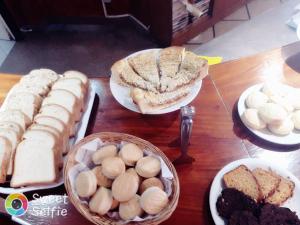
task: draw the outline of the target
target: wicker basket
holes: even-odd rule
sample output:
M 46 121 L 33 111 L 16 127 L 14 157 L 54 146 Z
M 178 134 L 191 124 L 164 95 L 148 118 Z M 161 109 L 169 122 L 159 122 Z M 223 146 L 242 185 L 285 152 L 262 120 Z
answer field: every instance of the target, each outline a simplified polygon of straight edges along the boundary
M 91 212 L 90 211 L 87 205 L 80 203 L 79 199 L 75 196 L 72 190 L 70 182 L 68 178 L 68 172 L 72 167 L 78 163 L 75 159 L 76 154 L 78 149 L 83 145 L 95 139 L 96 138 L 100 138 L 103 142 L 118 143 L 122 141 L 130 142 L 135 144 L 139 146 L 140 148 L 149 150 L 162 158 L 170 170 L 173 174 L 174 178 L 172 181 L 172 193 L 169 199 L 169 203 L 167 207 L 154 218 L 150 219 L 140 222 L 132 222 L 128 224 L 140 224 L 147 225 L 158 224 L 168 219 L 177 207 L 179 196 L 180 191 L 179 180 L 176 171 L 174 167 L 170 161 L 161 150 L 156 147 L 150 143 L 144 140 L 128 134 L 105 132 L 90 135 L 85 138 L 75 145 L 73 149 L 69 153 L 67 158 L 67 162 L 65 163 L 64 172 L 65 186 L 70 200 L 78 211 L 87 219 L 95 224 L 103 225 L 114 224 L 121 224 L 121 221 L 117 221 L 106 216 L 100 216 Z

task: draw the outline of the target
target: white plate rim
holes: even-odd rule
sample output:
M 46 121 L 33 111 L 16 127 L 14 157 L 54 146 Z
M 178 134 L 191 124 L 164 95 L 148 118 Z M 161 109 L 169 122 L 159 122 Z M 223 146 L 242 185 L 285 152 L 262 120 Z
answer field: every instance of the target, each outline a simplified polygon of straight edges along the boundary
M 287 205 L 293 201 L 297 197 L 300 198 L 300 182 L 298 178 L 286 169 L 283 168 L 277 164 L 266 161 L 262 159 L 252 158 L 247 158 L 243 159 L 240 159 L 229 163 L 222 168 L 216 175 L 211 185 L 209 197 L 209 203 L 211 214 L 216 225 L 225 225 L 225 222 L 223 218 L 219 216 L 217 210 L 216 205 L 217 199 L 220 195 L 223 188 L 220 184 L 222 181 L 223 175 L 233 169 L 241 165 L 245 165 L 251 169 L 253 167 L 257 168 L 259 167 L 270 168 L 279 175 L 285 177 L 283 178 L 288 178 L 295 183 L 294 195 L 281 206 L 285 207 L 289 207 Z M 299 218 L 300 214 L 300 206 L 297 210 L 291 209 L 292 211 L 296 211 Z M 297 196 L 295 197 L 296 192 Z
M 129 92 L 130 88 L 119 85 L 112 77 L 112 75 L 111 74 L 110 81 L 110 89 L 112 94 L 114 98 L 119 104 L 128 109 L 134 112 L 141 113 L 137 106 L 133 102 L 131 98 L 129 96 Z M 144 113 L 146 114 L 157 115 L 169 113 L 178 110 L 183 106 L 190 104 L 198 95 L 201 89 L 202 85 L 202 80 L 198 81 L 197 81 L 191 89 L 190 93 L 179 102 L 173 105 L 160 110 L 157 110 L 152 112 Z M 127 59 L 141 53 L 151 51 L 157 51 L 162 50 L 159 48 L 155 48 L 151 49 L 148 49 L 139 51 L 131 54 L 124 58 Z M 121 94 L 120 95 L 120 91 L 125 94 L 126 95 Z M 127 104 L 123 103 L 127 101 Z
M 277 144 L 281 145 L 285 145 L 287 146 L 300 144 L 300 133 L 296 133 L 294 129 L 289 135 L 283 136 L 278 136 L 274 134 L 271 133 L 267 128 L 263 129 L 264 132 L 250 128 L 247 124 L 246 125 L 242 119 L 242 115 L 246 109 L 245 101 L 248 96 L 252 91 L 259 90 L 263 87 L 263 83 L 259 83 L 261 84 L 256 84 L 251 86 L 244 91 L 240 96 L 238 101 L 237 108 L 239 116 L 243 124 L 254 134 L 260 138 L 266 141 Z
M 90 82 L 89 88 L 87 93 L 88 93 L 85 104 L 85 110 L 83 114 L 82 115 L 81 119 L 77 124 L 77 130 L 76 134 L 74 138 L 71 138 L 69 143 L 71 147 L 83 138 L 84 138 L 87 128 L 89 120 L 89 118 L 91 114 L 96 94 L 96 87 L 93 80 L 89 80 Z M 33 186 L 29 186 L 20 188 L 0 187 L 0 193 L 4 194 L 21 193 L 40 190 L 49 189 L 55 188 L 63 184 L 64 184 L 63 172 L 63 168 L 60 172 L 60 176 L 59 180 L 55 183 L 47 185 Z M 12 94 L 12 90 L 10 90 L 7 95 L 2 105 L 1 106 L 0 111 L 4 108 L 7 103 L 6 104 L 6 99 Z M 64 160 L 67 156 L 67 154 L 64 158 Z

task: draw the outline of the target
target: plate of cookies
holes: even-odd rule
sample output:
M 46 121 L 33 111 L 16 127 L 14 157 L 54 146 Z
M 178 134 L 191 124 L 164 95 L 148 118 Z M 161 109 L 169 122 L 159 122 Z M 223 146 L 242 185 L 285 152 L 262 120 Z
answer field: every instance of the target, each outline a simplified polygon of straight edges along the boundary
M 183 47 L 170 47 L 163 49 L 150 49 L 137 52 L 129 56 L 114 63 L 111 69 L 110 89 L 115 99 L 124 107 L 135 112 L 146 114 L 163 114 L 175 111 L 188 104 L 197 96 L 201 88 L 202 83 L 202 79 L 208 75 L 208 65 L 207 60 L 201 58 L 197 55 L 187 50 Z
M 300 89 L 292 87 L 288 85 L 277 82 L 266 82 L 266 83 L 254 85 L 245 90 L 240 97 L 237 106 L 240 117 L 245 126 L 252 132 L 259 137 L 270 142 L 283 145 L 293 145 L 300 144 Z
M 169 218 L 175 209 L 178 203 L 179 193 L 179 181 L 175 168 L 166 156 L 156 147 L 146 141 L 131 135 L 119 133 L 104 132 L 90 135 L 79 142 L 69 154 L 64 169 L 65 184 L 68 195 L 71 201 L 75 207 L 82 215 L 95 224 L 124 224 L 128 223 L 149 224 L 158 224 Z
M 250 224 L 256 225 L 263 224 L 300 224 L 300 181 L 292 173 L 276 164 L 270 163 L 263 160 L 250 158 L 235 161 L 225 166 L 215 177 L 211 186 L 209 200 L 211 213 L 215 224 L 221 225 Z
M 2 157 L 0 159 L 0 192 L 5 194 L 26 192 L 36 190 L 53 188 L 63 184 L 63 166 L 66 155 L 71 147 L 77 142 L 84 137 L 91 112 L 95 96 L 94 86 L 85 75 L 77 71 L 67 71 L 62 76 L 49 69 L 37 69 L 31 71 L 28 75 L 24 75 L 17 84 L 14 85 L 8 93 L 0 109 L 0 149 Z

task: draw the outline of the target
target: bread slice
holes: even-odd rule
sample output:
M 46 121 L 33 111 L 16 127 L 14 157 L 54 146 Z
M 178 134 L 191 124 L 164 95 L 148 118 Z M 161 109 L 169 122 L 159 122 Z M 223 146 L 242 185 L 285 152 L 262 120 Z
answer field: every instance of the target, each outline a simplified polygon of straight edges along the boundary
M 7 174 L 10 175 L 12 174 L 13 167 L 13 163 L 15 152 L 17 146 L 20 141 L 19 136 L 20 136 L 17 132 L 12 129 L 6 129 L 2 128 L 1 130 L 0 128 L 0 137 L 4 137 L 7 138 L 10 143 L 12 148 L 11 157 L 9 163 Z
M 38 69 L 36 70 L 32 70 L 29 74 L 22 77 L 20 81 L 23 85 L 24 83 L 28 84 L 35 83 L 39 85 L 39 86 L 46 87 L 48 86 L 49 87 L 59 78 L 58 73 L 57 75 L 54 71 L 47 69 Z
M 86 90 L 88 89 L 89 85 L 89 81 L 88 77 L 84 74 L 78 71 L 71 70 L 69 71 L 64 72 L 64 74 L 63 74 L 65 78 L 75 78 L 80 79 Z
M 120 85 L 132 87 L 137 87 L 144 90 L 153 92 L 158 93 L 158 90 L 157 90 L 155 85 L 152 83 L 144 79 L 135 72 L 129 64 L 127 60 L 125 59 L 121 59 L 123 60 L 120 60 L 115 63 L 114 64 L 111 69 L 112 75 L 114 80 L 118 82 Z
M 140 111 L 144 114 L 149 113 L 166 108 L 175 104 L 179 102 L 190 93 L 190 87 L 183 87 L 185 88 L 180 88 L 177 90 L 173 92 L 158 93 L 148 92 L 142 90 L 137 88 L 132 89 L 131 94 L 134 103 L 138 105 Z
M 5 183 L 8 170 L 9 163 L 11 158 L 12 148 L 11 144 L 7 138 L 3 137 L 0 136 L 0 184 L 3 183 Z
M 260 168 L 257 168 L 253 170 L 252 173 L 255 177 L 260 187 L 262 193 L 262 197 L 265 198 L 266 198 L 274 193 L 277 187 L 279 186 L 280 180 L 279 176 L 275 174 L 271 171 L 264 170 Z
M 0 129 L 11 129 L 15 131 L 19 136 L 17 137 L 21 138 L 22 134 L 23 136 L 24 131 L 22 127 L 18 124 L 14 122 L 10 121 L 3 121 L 1 122 L 0 120 Z
M 160 84 L 159 82 L 160 78 L 157 63 L 157 55 L 158 55 L 156 51 L 148 51 L 129 58 L 128 61 L 130 65 L 136 73 L 140 76 L 145 80 L 150 82 L 157 88 L 155 89 L 159 89 Z
M 49 87 L 47 86 L 39 86 L 38 84 L 34 83 L 18 83 L 14 85 L 11 90 L 13 94 L 14 93 L 20 93 L 27 92 L 32 94 L 37 95 L 44 97 L 49 91 Z
M 32 121 L 34 116 L 37 112 L 39 107 L 40 107 L 42 100 L 42 99 L 40 96 L 36 95 L 26 92 L 19 92 L 21 93 L 16 93 L 9 96 L 7 100 L 7 109 L 15 109 L 20 110 Z
M 161 92 L 165 92 L 167 88 L 167 82 L 171 79 L 176 76 L 176 75 L 179 70 L 183 57 L 186 48 L 174 46 L 176 47 L 171 47 L 163 49 L 160 51 L 159 60 L 159 67 L 161 75 L 161 81 L 160 79 L 161 85 Z
M 62 138 L 62 146 L 63 154 L 67 153 L 69 150 L 69 134 L 66 132 L 67 128 L 62 121 L 54 117 L 48 116 L 44 116 L 40 114 L 38 114 L 34 119 L 34 121 L 35 123 L 52 127 L 59 131 L 60 134 Z
M 63 89 L 54 89 L 56 90 L 51 90 L 48 95 L 43 101 L 42 106 L 46 105 L 55 104 L 65 107 L 70 113 L 70 114 L 74 115 L 75 121 L 79 121 L 80 119 L 80 114 L 81 108 L 76 104 L 78 103 L 77 100 L 76 96 L 71 92 Z
M 74 136 L 75 132 L 75 121 L 67 109 L 62 106 L 55 104 L 50 104 L 52 105 L 47 105 L 43 106 L 40 110 L 40 113 L 41 115 L 53 117 L 61 121 L 67 128 L 67 132 L 69 136 Z
M 81 81 L 77 78 L 60 78 L 58 81 L 53 84 L 52 89 L 52 90 L 61 89 L 69 91 L 75 95 L 77 99 L 78 103 L 77 105 L 79 106 L 81 110 L 82 110 L 84 106 L 84 102 L 85 90 L 83 85 Z
M 238 190 L 242 192 L 250 197 L 256 201 L 260 201 L 262 197 L 261 191 L 257 181 L 250 170 L 244 165 L 241 165 L 236 168 L 230 171 L 223 176 L 224 183 L 227 188 L 233 188 Z
M 13 110 L 9 109 L 0 112 L 0 121 L 10 121 L 14 122 L 18 124 L 22 127 L 23 130 L 25 130 L 27 126 L 31 124 L 31 120 L 20 110 Z
M 265 202 L 272 204 L 278 205 L 282 205 L 285 201 L 291 197 L 292 197 L 295 186 L 294 182 L 291 181 L 282 177 L 280 177 L 280 182 L 274 193 L 265 199 Z
M 41 141 L 29 140 L 23 140 L 18 146 L 16 152 L 14 168 L 14 172 L 10 184 L 13 188 L 31 185 L 49 184 L 55 182 L 57 176 L 57 172 L 55 160 L 55 151 L 42 143 Z

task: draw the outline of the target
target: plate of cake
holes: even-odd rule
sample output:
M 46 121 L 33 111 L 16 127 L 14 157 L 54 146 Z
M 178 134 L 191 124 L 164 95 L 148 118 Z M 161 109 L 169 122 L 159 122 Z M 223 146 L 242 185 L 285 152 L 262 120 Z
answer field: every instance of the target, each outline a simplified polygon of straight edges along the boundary
M 115 99 L 124 107 L 135 112 L 146 114 L 163 114 L 178 110 L 181 107 L 190 103 L 198 94 L 201 88 L 202 83 L 202 79 L 208 75 L 208 65 L 207 61 L 182 47 L 170 47 L 163 49 L 150 49 L 137 52 L 129 56 L 114 63 L 111 69 L 110 89 Z
M 275 164 L 258 159 L 252 159 L 243 159 L 232 162 L 227 165 L 222 169 L 218 173 L 215 177 L 211 186 L 209 200 L 211 213 L 215 224 L 222 225 L 250 224 L 257 225 L 264 224 L 262 225 L 270 224 L 274 225 L 285 224 L 292 224 L 296 225 L 300 224 L 299 215 L 300 217 L 300 181 L 289 171 Z
M 240 96 L 237 107 L 239 116 L 246 127 L 253 133 L 259 137 L 270 142 L 283 145 L 294 145 L 300 143 L 300 89 L 278 82 L 265 82 L 265 83 L 253 85 L 244 91 Z

